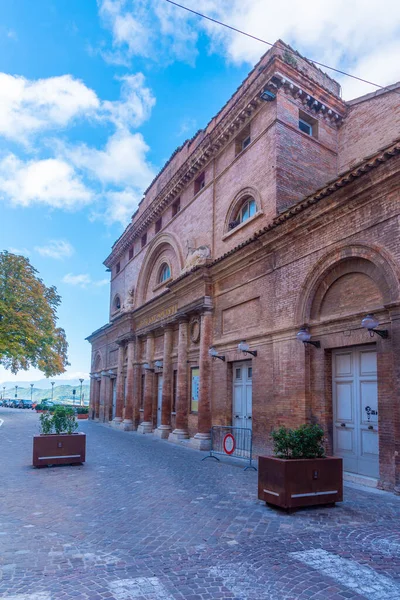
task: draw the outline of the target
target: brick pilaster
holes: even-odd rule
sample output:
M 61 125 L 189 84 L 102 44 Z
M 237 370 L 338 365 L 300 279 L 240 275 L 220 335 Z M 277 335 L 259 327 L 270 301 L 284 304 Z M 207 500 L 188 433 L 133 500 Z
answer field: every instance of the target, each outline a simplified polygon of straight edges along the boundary
M 188 335 L 188 318 L 182 318 L 179 323 L 178 355 L 177 376 L 177 388 L 176 411 L 176 428 L 169 436 L 168 441 L 176 442 L 182 439 L 189 439 L 188 426 L 188 376 L 187 357 Z
M 154 432 L 157 436 L 164 439 L 168 438 L 171 431 L 171 413 L 172 391 L 172 363 L 171 356 L 173 344 L 173 329 L 172 325 L 167 325 L 164 330 L 163 366 L 162 404 L 161 419 L 161 424 Z
M 146 362 L 149 368 L 145 369 L 144 394 L 144 409 L 143 422 L 139 425 L 138 430 L 139 433 L 151 433 L 153 429 L 153 407 L 154 385 L 154 372 L 152 369 L 154 353 L 154 335 L 151 331 L 147 336 L 146 341 Z
M 209 450 L 211 442 L 211 387 L 212 359 L 208 352 L 212 342 L 212 311 L 206 311 L 201 316 L 201 329 L 200 346 L 199 369 L 200 382 L 199 387 L 198 424 L 198 431 L 191 442 L 192 445 L 201 450 Z
M 125 382 L 124 379 L 124 354 L 125 346 L 121 343 L 118 349 L 118 359 L 117 382 L 116 384 L 117 386 L 116 409 L 115 414 L 113 421 L 116 425 L 122 422 L 124 403 Z
M 133 408 L 134 396 L 133 392 L 134 384 L 134 346 L 135 342 L 134 339 L 129 339 L 127 346 L 127 355 L 126 392 L 125 405 L 124 418 L 121 426 L 123 430 L 128 431 L 133 430 Z

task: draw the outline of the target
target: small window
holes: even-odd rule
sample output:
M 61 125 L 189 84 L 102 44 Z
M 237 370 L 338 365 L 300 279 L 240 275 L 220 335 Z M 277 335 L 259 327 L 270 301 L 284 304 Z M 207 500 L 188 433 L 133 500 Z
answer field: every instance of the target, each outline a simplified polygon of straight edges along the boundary
M 165 263 L 161 266 L 159 278 L 158 282 L 161 283 L 171 278 L 171 273 L 169 265 L 166 263 Z
M 121 309 L 121 304 L 120 297 L 117 295 L 114 300 L 114 304 L 113 306 L 115 311 L 117 311 Z
M 155 233 L 157 234 L 162 228 L 162 217 L 161 217 L 156 221 L 155 228 Z
M 116 273 L 117 275 L 120 271 L 120 263 L 119 261 L 116 265 Z
M 252 367 L 248 367 L 247 371 L 247 375 L 248 379 L 251 379 L 252 377 Z
M 172 413 L 176 413 L 176 409 L 177 391 L 177 370 L 174 370 L 173 373 L 173 382 L 172 401 L 172 407 L 171 409 Z
M 134 248 L 132 245 L 129 249 L 129 255 L 128 253 L 129 259 L 130 261 L 133 258 L 134 254 Z
M 241 378 L 241 368 L 236 368 L 235 371 L 235 378 L 238 380 L 242 379 Z
M 180 201 L 180 197 L 176 199 L 172 205 L 172 216 L 175 216 L 179 212 L 181 208 Z
M 229 230 L 233 229 L 250 218 L 256 214 L 256 203 L 253 197 L 248 197 L 243 203 L 240 208 L 235 215 L 234 219 L 229 223 Z
M 205 187 L 205 172 L 202 172 L 196 179 L 194 183 L 194 195 L 195 195 L 201 190 Z
M 303 111 L 299 110 L 299 129 L 304 133 L 312 137 L 318 137 L 318 121 Z
M 146 233 L 142 235 L 141 240 L 141 247 L 143 248 L 147 243 L 147 231 Z
M 236 156 L 242 152 L 251 142 L 250 128 L 250 124 L 244 128 L 236 138 L 235 141 L 235 156 Z

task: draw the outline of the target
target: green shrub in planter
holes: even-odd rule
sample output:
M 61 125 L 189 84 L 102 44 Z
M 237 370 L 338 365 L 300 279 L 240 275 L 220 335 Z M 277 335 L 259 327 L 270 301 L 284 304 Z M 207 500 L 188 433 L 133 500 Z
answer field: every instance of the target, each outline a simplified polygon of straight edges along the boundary
M 319 425 L 313 424 L 305 424 L 296 429 L 290 429 L 285 427 L 281 427 L 271 433 L 274 444 L 274 453 L 279 458 L 291 459 L 314 458 L 325 458 L 325 452 L 323 444 L 324 440 L 324 431 Z
M 63 406 L 56 406 L 52 414 L 50 412 L 42 413 L 40 417 L 41 433 L 45 434 L 49 434 L 53 433 L 57 434 L 61 434 L 65 433 L 70 434 L 74 433 L 78 429 L 78 424 L 76 420 L 74 409 Z
M 89 412 L 89 408 L 87 407 L 77 407 L 76 410 L 76 414 L 88 414 Z

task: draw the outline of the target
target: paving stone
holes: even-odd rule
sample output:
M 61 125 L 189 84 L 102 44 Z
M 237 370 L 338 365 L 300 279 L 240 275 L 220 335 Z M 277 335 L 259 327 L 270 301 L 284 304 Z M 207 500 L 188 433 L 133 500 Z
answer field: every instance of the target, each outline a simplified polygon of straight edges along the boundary
M 33 412 L 0 408 L 0 418 L 5 420 L 0 432 L 0 478 L 8 484 L 0 487 L 0 537 L 0 600 L 73 600 L 121 600 L 125 598 L 191 600 L 229 599 L 234 600 L 335 600 L 367 598 L 383 599 L 400 589 L 400 496 L 348 485 L 345 489 L 345 501 L 335 508 L 320 507 L 301 510 L 290 515 L 267 506 L 257 499 L 257 474 L 227 461 L 201 461 L 201 453 L 132 432 L 124 433 L 90 422 L 80 422 L 80 429 L 87 432 L 87 463 L 83 466 L 34 469 L 30 466 L 32 452 L 32 435 L 37 432 L 38 416 Z M 341 566 L 348 579 L 337 577 L 337 565 Z

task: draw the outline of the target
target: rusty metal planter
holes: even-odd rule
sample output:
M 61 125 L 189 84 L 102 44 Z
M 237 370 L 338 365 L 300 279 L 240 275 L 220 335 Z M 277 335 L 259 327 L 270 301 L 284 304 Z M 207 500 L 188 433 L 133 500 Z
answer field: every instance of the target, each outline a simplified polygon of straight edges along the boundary
M 81 463 L 85 462 L 86 440 L 86 434 L 81 432 L 70 434 L 47 434 L 35 435 L 33 438 L 33 466 L 38 467 L 49 465 L 68 464 Z
M 342 459 L 334 457 L 307 459 L 283 459 L 272 457 L 259 457 L 258 484 L 258 498 L 266 502 L 286 509 L 325 504 L 333 504 L 343 500 L 343 474 Z
M 83 414 L 79 414 L 79 412 L 76 416 L 78 420 L 84 420 L 88 419 L 88 413 Z

